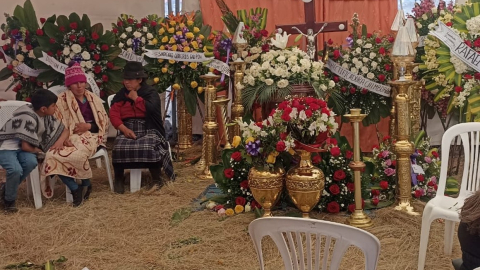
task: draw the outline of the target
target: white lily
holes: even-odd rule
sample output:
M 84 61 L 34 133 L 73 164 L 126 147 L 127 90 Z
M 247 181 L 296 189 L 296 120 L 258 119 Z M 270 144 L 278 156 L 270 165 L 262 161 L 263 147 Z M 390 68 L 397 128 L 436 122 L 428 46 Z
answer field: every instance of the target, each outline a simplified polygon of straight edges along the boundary
M 284 30 L 283 35 L 276 32 L 275 39 L 272 38 L 271 40 L 271 44 L 276 47 L 280 49 L 285 49 L 287 45 L 289 37 L 292 34 L 287 34 Z

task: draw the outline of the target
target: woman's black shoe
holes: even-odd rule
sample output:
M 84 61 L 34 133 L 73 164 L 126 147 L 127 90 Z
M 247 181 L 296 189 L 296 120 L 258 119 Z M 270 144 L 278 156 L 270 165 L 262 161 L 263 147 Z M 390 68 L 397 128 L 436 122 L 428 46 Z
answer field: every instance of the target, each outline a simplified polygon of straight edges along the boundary
M 87 185 L 87 189 L 85 193 L 83 198 L 85 199 L 83 200 L 88 200 L 90 196 L 92 189 L 92 185 L 91 183 L 88 187 Z

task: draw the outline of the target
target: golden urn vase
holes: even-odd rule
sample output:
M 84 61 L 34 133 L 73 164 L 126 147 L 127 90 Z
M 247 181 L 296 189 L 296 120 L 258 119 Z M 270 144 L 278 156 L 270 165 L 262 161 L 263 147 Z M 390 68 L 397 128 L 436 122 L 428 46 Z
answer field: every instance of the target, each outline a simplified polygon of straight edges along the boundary
M 312 165 L 310 152 L 303 150 L 296 150 L 299 154 L 301 159 L 299 164 L 293 167 L 287 172 L 286 179 L 286 187 L 289 195 L 296 207 L 301 211 L 304 218 L 309 218 L 309 213 L 319 201 L 320 197 L 325 185 L 325 177 L 323 171 Z
M 264 210 L 263 217 L 272 217 L 271 209 L 278 201 L 284 185 L 284 179 L 285 171 L 281 168 L 277 168 L 273 171 L 263 170 L 258 170 L 254 167 L 250 169 L 248 176 L 248 181 L 250 189 L 255 200 L 261 205 Z

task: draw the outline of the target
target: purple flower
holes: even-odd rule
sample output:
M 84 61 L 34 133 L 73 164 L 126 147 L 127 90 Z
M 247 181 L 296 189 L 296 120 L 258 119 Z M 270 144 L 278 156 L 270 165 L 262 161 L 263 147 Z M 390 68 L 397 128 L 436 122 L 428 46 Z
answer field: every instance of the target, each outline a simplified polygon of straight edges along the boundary
M 350 49 L 353 45 L 353 39 L 351 37 L 347 37 L 346 40 L 348 44 L 348 46 Z
M 389 167 L 393 164 L 392 163 L 391 159 L 389 159 L 385 161 L 385 165 Z
M 247 153 L 252 156 L 257 156 L 259 154 L 260 146 L 260 141 L 258 140 L 254 142 L 249 142 L 246 146 Z
M 425 156 L 425 162 L 426 162 L 430 164 L 432 161 L 432 159 L 431 158 L 427 156 L 426 158 Z
M 395 174 L 395 169 L 390 168 L 386 168 L 384 171 L 384 172 L 387 176 L 391 176 Z

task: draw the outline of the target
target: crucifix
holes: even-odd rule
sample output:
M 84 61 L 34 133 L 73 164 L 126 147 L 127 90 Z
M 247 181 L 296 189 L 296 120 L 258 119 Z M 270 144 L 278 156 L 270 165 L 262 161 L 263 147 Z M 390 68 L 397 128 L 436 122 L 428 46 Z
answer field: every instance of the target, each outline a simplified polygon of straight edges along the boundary
M 347 31 L 347 21 L 331 22 L 316 22 L 315 4 L 315 0 L 302 0 L 305 2 L 304 5 L 305 23 L 301 24 L 281 25 L 276 25 L 276 29 L 280 28 L 288 33 L 292 33 L 297 32 L 307 38 L 307 52 L 311 58 L 317 60 L 317 40 L 316 36 L 320 33 L 330 32 Z

